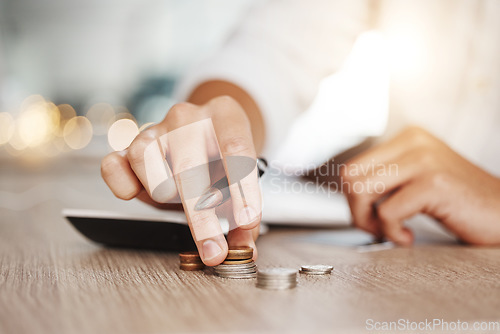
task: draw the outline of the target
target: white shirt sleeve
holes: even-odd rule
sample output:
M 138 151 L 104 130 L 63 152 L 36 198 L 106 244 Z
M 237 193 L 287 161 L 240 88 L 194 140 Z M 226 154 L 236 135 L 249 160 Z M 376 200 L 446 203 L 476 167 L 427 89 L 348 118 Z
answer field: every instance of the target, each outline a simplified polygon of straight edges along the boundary
M 358 0 L 275 0 L 262 2 L 250 11 L 248 15 L 222 48 L 215 54 L 194 68 L 181 80 L 174 95 L 177 100 L 185 100 L 198 85 L 208 80 L 225 80 L 240 86 L 253 97 L 263 114 L 266 130 L 265 156 L 272 159 L 280 145 L 286 138 L 287 131 L 296 117 L 310 105 L 316 93 L 321 79 L 339 69 L 348 54 L 357 35 L 366 29 L 369 12 L 366 1 Z

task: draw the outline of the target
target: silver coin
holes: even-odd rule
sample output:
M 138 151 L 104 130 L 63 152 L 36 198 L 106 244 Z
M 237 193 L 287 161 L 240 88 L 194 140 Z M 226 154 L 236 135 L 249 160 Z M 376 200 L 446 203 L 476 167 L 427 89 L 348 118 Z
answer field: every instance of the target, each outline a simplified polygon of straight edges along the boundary
M 265 268 L 267 269 L 262 269 L 258 271 L 259 276 L 266 277 L 287 277 L 292 276 L 297 274 L 299 272 L 295 269 L 287 268 Z
M 301 267 L 301 271 L 306 272 L 330 272 L 334 269 L 333 266 L 325 265 L 304 265 Z

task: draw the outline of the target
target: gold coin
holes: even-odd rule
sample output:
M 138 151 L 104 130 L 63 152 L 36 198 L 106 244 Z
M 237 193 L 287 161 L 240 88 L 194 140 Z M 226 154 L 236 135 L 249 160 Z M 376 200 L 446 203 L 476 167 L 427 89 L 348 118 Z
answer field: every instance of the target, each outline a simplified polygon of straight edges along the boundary
M 245 246 L 232 246 L 234 247 L 229 247 L 228 256 L 227 254 L 226 260 L 243 260 L 252 259 L 253 255 L 253 248 Z
M 226 260 L 221 264 L 227 264 L 231 265 L 244 264 L 252 262 L 253 261 L 250 257 L 250 259 L 238 260 Z
M 181 263 L 180 265 L 180 269 L 183 270 L 188 271 L 192 271 L 201 270 L 205 268 L 205 266 L 204 264 L 194 263 Z
M 203 263 L 200 256 L 198 252 L 194 251 L 189 251 L 191 252 L 184 252 L 179 254 L 180 262 L 183 263 Z

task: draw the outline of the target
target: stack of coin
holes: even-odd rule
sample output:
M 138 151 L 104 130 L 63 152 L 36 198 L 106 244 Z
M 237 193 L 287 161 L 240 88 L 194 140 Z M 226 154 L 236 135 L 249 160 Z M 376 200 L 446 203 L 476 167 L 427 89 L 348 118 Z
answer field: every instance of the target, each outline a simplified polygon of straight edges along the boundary
M 297 283 L 297 276 L 298 272 L 296 269 L 284 268 L 268 268 L 270 269 L 259 270 L 257 276 L 257 281 L 256 286 L 260 288 L 274 290 L 281 290 L 290 289 L 296 287 Z
M 257 269 L 256 265 L 252 259 L 253 257 L 253 249 L 250 247 L 229 247 L 228 254 L 224 262 L 219 265 L 213 267 L 215 272 L 219 277 L 237 279 L 255 278 Z
M 192 271 L 201 270 L 205 268 L 205 266 L 200 257 L 199 253 L 195 251 L 192 251 L 188 252 L 184 252 L 179 254 L 180 262 L 180 269 L 183 270 L 188 271 Z
M 300 272 L 304 274 L 311 275 L 324 275 L 329 274 L 333 271 L 333 266 L 327 265 L 303 265 Z

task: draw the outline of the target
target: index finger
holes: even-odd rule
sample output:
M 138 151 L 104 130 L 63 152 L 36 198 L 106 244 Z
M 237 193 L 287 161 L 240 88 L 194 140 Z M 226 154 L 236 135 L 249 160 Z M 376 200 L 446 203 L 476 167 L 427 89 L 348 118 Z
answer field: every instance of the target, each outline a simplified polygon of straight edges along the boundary
M 220 146 L 220 151 L 223 158 L 226 174 L 228 178 L 230 192 L 233 204 L 233 214 L 237 226 L 243 229 L 253 229 L 260 223 L 262 212 L 261 195 L 257 172 L 256 155 L 249 121 L 245 113 L 239 104 L 231 99 L 224 98 L 212 100 L 217 110 L 213 116 L 213 123 L 216 137 Z

